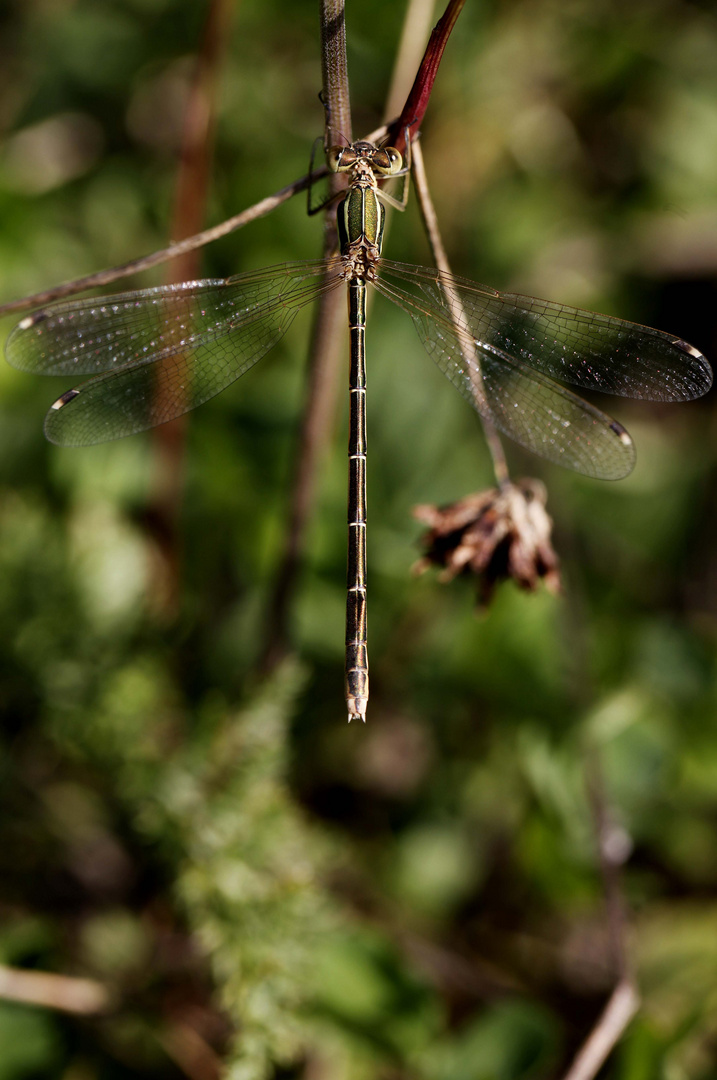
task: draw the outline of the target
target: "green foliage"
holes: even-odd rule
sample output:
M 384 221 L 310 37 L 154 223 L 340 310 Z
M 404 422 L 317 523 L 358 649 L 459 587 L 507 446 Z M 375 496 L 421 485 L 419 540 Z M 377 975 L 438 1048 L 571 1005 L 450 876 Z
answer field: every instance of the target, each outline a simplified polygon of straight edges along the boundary
M 19 1077 L 30 1077 L 38 1075 L 53 1067 L 57 1059 L 57 1033 L 53 1018 L 36 1010 L 4 1002 L 0 1008 L 0 1045 L 4 1048 L 0 1065 L 0 1077 L 4 1080 L 15 1080 Z

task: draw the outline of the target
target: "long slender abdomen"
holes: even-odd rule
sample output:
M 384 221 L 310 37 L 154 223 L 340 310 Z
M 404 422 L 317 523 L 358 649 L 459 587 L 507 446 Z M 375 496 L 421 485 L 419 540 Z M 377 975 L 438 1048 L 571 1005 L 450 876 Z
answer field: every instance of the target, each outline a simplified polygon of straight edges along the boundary
M 364 722 L 369 691 L 368 678 L 366 599 L 366 413 L 365 334 L 366 286 L 362 279 L 354 279 L 349 284 L 350 373 L 349 456 L 348 547 L 345 689 L 349 723 L 353 718 L 361 718 Z

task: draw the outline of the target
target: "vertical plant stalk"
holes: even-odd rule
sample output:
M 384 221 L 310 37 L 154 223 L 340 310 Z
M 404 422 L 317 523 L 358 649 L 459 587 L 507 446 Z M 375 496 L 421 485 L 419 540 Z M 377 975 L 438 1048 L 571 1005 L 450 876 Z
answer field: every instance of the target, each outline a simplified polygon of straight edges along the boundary
M 496 428 L 489 418 L 489 410 L 480 373 L 480 365 L 473 337 L 463 329 L 467 323 L 458 293 L 445 288 L 445 293 L 461 343 L 461 348 L 469 363 L 473 393 L 480 410 L 480 419 L 492 461 L 494 474 L 499 487 L 504 488 L 511 482 L 504 450 Z M 443 272 L 450 275 L 451 270 L 439 230 L 434 206 L 430 195 L 420 143 L 417 139 L 412 146 L 412 170 L 420 209 L 436 265 Z
M 615 988 L 606 1006 L 589 1036 L 578 1053 L 564 1080 L 593 1080 L 624 1032 L 627 1026 L 638 1010 L 639 998 L 636 989 L 632 983 L 621 980 Z
M 352 141 L 352 131 L 346 45 L 345 20 L 345 0 L 321 0 L 322 95 L 326 110 L 326 146 L 334 145 L 339 142 Z
M 172 242 L 197 232 L 201 226 L 207 203 L 214 138 L 217 75 L 228 36 L 228 26 L 234 0 L 214 0 L 210 5 L 185 111 L 171 231 Z M 155 605 L 169 615 L 175 615 L 179 599 L 180 553 L 178 521 L 183 496 L 186 434 L 186 415 L 152 430 L 153 460 L 152 493 L 146 514 L 159 552 L 158 565 L 152 579 Z M 199 278 L 200 258 L 199 249 L 186 252 L 177 259 L 164 278 L 168 284 Z M 189 357 L 177 357 L 176 362 L 190 363 Z
M 289 615 L 299 573 L 305 552 L 307 531 L 314 505 L 318 470 L 328 441 L 336 408 L 338 387 L 338 364 L 346 320 L 343 290 L 324 292 L 319 300 L 312 330 L 306 379 L 305 399 L 294 462 L 289 511 L 284 543 L 268 606 L 267 627 L 259 667 L 264 674 L 272 671 L 287 653 L 289 646 Z M 322 99 L 325 107 L 325 146 L 351 139 L 351 120 L 345 33 L 344 0 L 321 0 Z M 328 257 L 338 249 L 335 215 L 330 209 L 324 217 L 323 256 Z M 339 192 L 345 178 L 332 176 L 330 180 L 333 192 Z
M 268 608 L 268 627 L 259 666 L 262 672 L 270 672 L 287 652 L 289 643 L 289 611 L 306 543 L 306 532 L 314 500 L 316 475 L 322 452 L 327 442 L 337 397 L 337 361 L 339 344 L 343 339 L 345 322 L 344 301 L 339 291 L 333 291 L 322 296 L 313 330 L 307 379 L 306 402 L 295 461 L 291 504 L 284 547 Z M 325 146 L 341 144 L 352 139 L 345 33 L 345 0 L 321 0 L 321 26 L 323 97 L 326 115 Z M 434 30 L 410 92 L 394 79 L 391 100 L 400 99 L 403 90 L 409 94 L 401 117 L 411 114 L 410 121 L 398 122 L 391 131 L 400 133 L 390 140 L 395 145 L 405 144 L 406 127 L 416 131 L 425 111 L 446 41 L 466 0 L 450 0 L 446 11 Z M 324 236 L 324 257 L 333 254 L 337 244 L 335 215 L 328 211 Z M 345 178 L 334 176 L 334 191 L 340 190 Z M 416 55 L 421 44 L 416 36 L 411 43 Z M 407 20 L 415 16 L 413 3 L 407 11 Z M 404 73 L 414 69 L 404 57 Z

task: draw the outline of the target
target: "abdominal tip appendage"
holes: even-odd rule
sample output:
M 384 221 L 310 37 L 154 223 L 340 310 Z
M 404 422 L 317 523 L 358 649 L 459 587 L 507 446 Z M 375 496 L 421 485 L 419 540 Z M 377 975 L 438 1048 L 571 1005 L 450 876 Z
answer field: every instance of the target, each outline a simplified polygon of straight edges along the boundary
M 353 719 L 361 719 L 365 724 L 366 720 L 365 716 L 368 700 L 368 698 L 358 697 L 356 698 L 351 698 L 347 700 L 348 710 L 348 720 L 349 724 Z

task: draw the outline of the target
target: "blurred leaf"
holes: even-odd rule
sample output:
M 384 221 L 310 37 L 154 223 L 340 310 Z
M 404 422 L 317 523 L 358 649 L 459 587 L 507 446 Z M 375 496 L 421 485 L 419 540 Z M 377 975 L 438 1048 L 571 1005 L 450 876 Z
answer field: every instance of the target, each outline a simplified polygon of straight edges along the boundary
M 0 1080 L 19 1080 L 43 1074 L 49 1075 L 60 1067 L 60 1051 L 61 1045 L 52 1015 L 48 1012 L 2 1002 L 0 1006 Z

